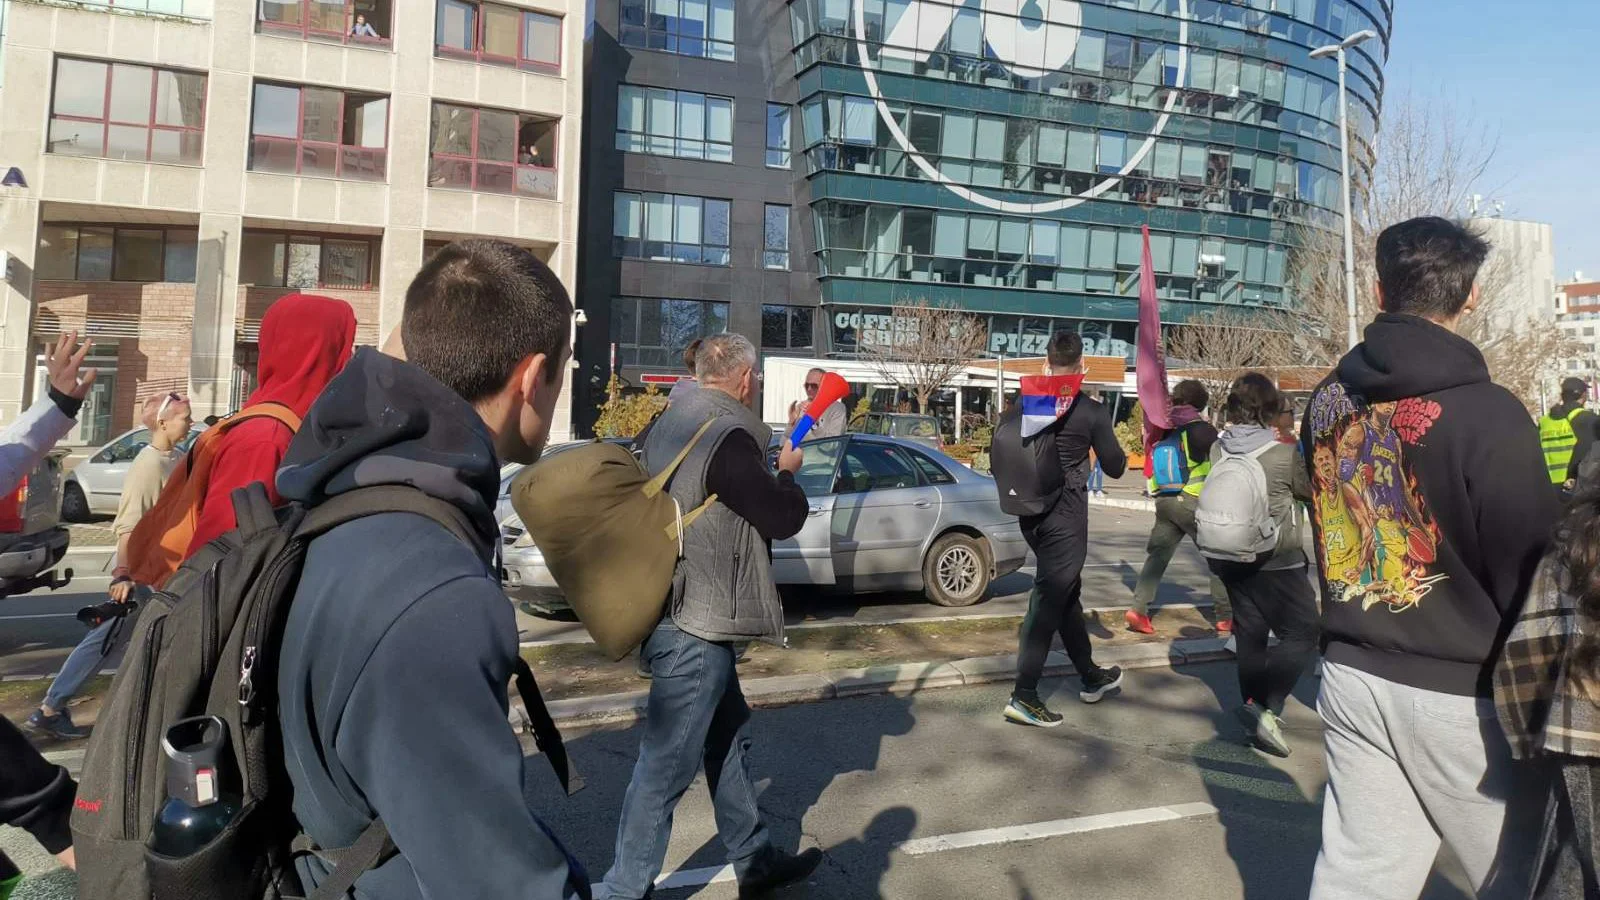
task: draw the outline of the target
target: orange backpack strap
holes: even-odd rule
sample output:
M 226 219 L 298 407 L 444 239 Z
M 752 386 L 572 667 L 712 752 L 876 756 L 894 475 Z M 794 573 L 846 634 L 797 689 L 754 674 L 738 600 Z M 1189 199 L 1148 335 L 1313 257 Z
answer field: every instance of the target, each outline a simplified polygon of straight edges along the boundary
M 217 445 L 232 427 L 250 419 L 267 418 L 275 420 L 297 433 L 302 423 L 300 416 L 283 404 L 263 403 L 246 407 L 222 419 L 199 436 L 185 457 L 184 464 L 174 470 L 155 505 L 141 518 L 129 540 L 128 559 L 121 564 L 128 566 L 135 581 L 158 587 L 183 563 L 197 527 L 199 512 L 205 502 L 210 472 Z

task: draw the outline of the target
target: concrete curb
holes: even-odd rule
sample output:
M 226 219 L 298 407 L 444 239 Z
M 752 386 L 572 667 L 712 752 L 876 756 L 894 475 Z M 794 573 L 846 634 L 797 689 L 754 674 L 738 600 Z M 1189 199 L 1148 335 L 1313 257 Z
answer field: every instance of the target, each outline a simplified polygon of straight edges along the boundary
M 752 707 L 768 708 L 840 698 L 880 695 L 910 696 L 925 690 L 1009 681 L 1016 676 L 1016 655 L 1003 655 L 934 663 L 911 663 L 754 679 L 742 683 L 743 695 Z M 1220 638 L 1199 638 L 1104 647 L 1095 651 L 1099 664 L 1131 670 L 1193 664 L 1232 658 Z M 609 695 L 551 701 L 547 707 L 558 725 L 569 727 L 633 723 L 648 704 L 647 689 Z M 1045 676 L 1071 675 L 1073 667 L 1062 651 L 1052 651 L 1046 661 Z M 523 735 L 524 743 L 531 748 L 531 737 L 526 734 L 527 715 L 520 703 L 514 700 L 509 718 Z

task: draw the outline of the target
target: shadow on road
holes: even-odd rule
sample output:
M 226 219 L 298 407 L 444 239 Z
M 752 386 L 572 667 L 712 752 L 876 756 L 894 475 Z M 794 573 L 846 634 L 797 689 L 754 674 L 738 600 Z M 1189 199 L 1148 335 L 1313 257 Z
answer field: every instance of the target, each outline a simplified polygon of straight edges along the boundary
M 844 781 L 836 790 L 848 790 L 852 778 L 871 778 L 878 766 L 885 738 L 908 734 L 916 724 L 909 698 L 874 698 L 879 713 L 867 719 L 850 719 L 854 728 L 840 729 L 837 702 L 796 706 L 752 717 L 751 777 L 757 788 L 760 807 L 774 846 L 790 851 L 819 845 L 805 826 L 805 816 L 837 782 Z M 529 760 L 527 791 L 540 815 L 578 855 L 593 883 L 600 882 L 611 865 L 622 803 L 636 758 L 641 729 L 637 727 L 603 728 L 567 735 L 568 751 L 588 786 L 575 797 L 565 798 L 543 764 Z M 912 834 L 918 818 L 910 807 L 896 806 L 878 811 L 860 836 L 827 848 L 823 865 L 808 885 L 798 884 L 778 893 L 779 897 L 879 898 L 880 885 L 891 864 L 893 849 Z M 721 838 L 714 834 L 684 860 L 670 853 L 668 871 L 720 867 L 728 861 Z M 702 887 L 655 891 L 658 900 L 696 896 Z M 779 760 L 794 760 L 796 746 L 803 747 L 804 766 L 780 766 Z M 683 799 L 705 796 L 703 773 Z
M 1294 779 L 1267 756 L 1246 745 L 1244 731 L 1232 711 L 1242 703 L 1235 667 L 1230 666 L 1176 667 L 1175 673 L 1200 680 L 1215 694 L 1218 709 L 1209 714 L 1215 723 L 1217 738 L 1194 747 L 1191 755 L 1226 831 L 1228 854 L 1238 868 L 1244 891 L 1242 900 L 1278 900 L 1285 896 L 1305 896 L 1309 891 L 1321 838 L 1322 796 L 1308 796 Z M 1320 722 L 1315 711 L 1320 681 L 1309 668 L 1291 694 L 1305 709 L 1286 708 L 1286 732 L 1296 754 L 1321 752 Z M 1469 900 L 1471 894 L 1454 882 L 1460 879 L 1449 874 L 1455 863 L 1447 858 L 1436 869 L 1418 900 Z M 1274 847 L 1274 853 L 1262 854 L 1261 847 Z

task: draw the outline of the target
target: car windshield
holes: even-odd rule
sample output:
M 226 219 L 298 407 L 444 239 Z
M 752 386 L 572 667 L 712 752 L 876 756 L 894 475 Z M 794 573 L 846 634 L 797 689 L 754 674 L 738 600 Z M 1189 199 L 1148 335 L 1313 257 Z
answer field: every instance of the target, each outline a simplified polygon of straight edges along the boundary
M 899 416 L 892 419 L 890 432 L 893 436 L 919 438 L 931 438 L 939 436 L 937 421 L 931 417 Z

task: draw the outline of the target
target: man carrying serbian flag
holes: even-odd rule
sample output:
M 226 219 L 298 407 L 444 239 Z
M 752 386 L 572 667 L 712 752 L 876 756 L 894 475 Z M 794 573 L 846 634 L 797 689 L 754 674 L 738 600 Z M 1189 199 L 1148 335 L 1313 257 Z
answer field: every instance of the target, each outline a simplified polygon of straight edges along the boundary
M 1155 630 L 1149 613 L 1166 569 L 1184 537 L 1195 537 L 1199 495 L 1210 468 L 1210 451 L 1219 433 L 1202 415 L 1210 400 L 1206 388 L 1196 380 L 1182 380 L 1169 392 L 1161 335 L 1161 325 L 1148 230 L 1145 226 L 1140 282 L 1140 301 L 1136 372 L 1139 401 L 1144 412 L 1143 433 L 1148 489 L 1155 499 L 1155 521 L 1147 543 L 1147 556 L 1134 590 L 1133 605 L 1124 616 L 1130 631 L 1152 635 Z M 1218 632 L 1224 635 L 1231 633 L 1231 606 L 1221 581 L 1213 575 L 1209 583 Z
M 1087 551 L 1087 481 L 1091 448 L 1109 477 L 1120 477 L 1126 468 L 1126 457 L 1115 438 L 1109 413 L 1099 402 L 1079 394 L 1084 377 L 1083 341 L 1076 332 L 1056 332 L 1049 341 L 1046 374 L 1022 378 L 1021 396 L 998 422 L 991 446 L 991 464 L 1003 512 L 1017 516 L 1024 536 L 1036 557 L 1036 579 L 1022 631 L 1016 683 L 1003 715 L 1007 720 L 1032 726 L 1056 727 L 1063 719 L 1044 704 L 1037 689 L 1052 640 L 1058 633 L 1081 681 L 1080 700 L 1093 704 L 1121 685 L 1121 670 L 1095 666 L 1081 604 L 1081 574 Z

